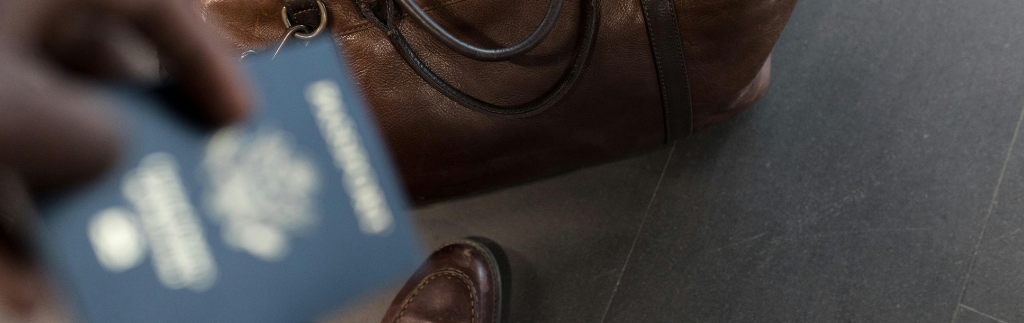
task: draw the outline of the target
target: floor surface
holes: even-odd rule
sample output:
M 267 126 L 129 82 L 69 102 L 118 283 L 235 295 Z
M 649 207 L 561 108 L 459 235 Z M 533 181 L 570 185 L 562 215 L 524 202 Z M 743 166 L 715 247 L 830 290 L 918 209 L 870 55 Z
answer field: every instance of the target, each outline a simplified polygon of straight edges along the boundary
M 425 241 L 432 247 L 469 234 L 490 237 L 504 246 L 513 258 L 512 322 L 951 322 L 1024 322 L 1024 137 L 1020 130 L 1024 109 L 1024 2 L 1017 0 L 936 1 L 926 0 L 801 1 L 774 51 L 773 80 L 767 96 L 736 120 L 650 154 L 480 196 L 430 206 L 415 212 Z M 378 322 L 397 286 L 338 313 L 330 322 Z

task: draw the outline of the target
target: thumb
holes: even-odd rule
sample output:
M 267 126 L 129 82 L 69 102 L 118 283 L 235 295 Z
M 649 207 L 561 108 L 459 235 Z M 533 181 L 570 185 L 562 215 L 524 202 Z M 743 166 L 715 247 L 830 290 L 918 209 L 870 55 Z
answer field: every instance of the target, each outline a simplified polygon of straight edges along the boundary
M 7 261 L 13 261 L 19 263 L 30 263 L 32 254 L 29 247 L 30 235 L 36 219 L 36 215 L 28 189 L 24 184 L 19 175 L 10 168 L 0 164 L 0 257 Z

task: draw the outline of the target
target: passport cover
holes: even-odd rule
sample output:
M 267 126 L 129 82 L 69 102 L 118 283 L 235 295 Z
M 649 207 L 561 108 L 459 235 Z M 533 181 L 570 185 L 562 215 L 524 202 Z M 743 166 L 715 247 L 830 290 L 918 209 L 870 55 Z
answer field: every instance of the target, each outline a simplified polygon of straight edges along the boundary
M 287 47 L 275 58 L 258 55 L 245 61 L 261 99 L 247 121 L 227 129 L 208 130 L 186 121 L 149 93 L 139 90 L 119 89 L 117 93 L 125 149 L 116 167 L 102 179 L 70 194 L 39 201 L 43 222 L 42 243 L 56 272 L 86 322 L 309 322 L 366 290 L 411 273 L 423 258 L 406 210 L 406 202 L 383 143 L 330 37 L 319 37 L 299 46 Z

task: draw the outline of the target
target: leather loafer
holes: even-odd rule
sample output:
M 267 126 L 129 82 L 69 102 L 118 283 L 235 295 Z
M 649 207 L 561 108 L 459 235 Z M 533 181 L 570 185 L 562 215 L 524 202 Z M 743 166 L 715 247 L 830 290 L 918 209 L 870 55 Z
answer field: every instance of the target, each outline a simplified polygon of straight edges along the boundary
M 507 299 L 504 293 L 509 292 L 509 281 L 507 259 L 499 246 L 490 240 L 473 237 L 447 244 L 433 252 L 397 295 L 381 323 L 501 323 Z

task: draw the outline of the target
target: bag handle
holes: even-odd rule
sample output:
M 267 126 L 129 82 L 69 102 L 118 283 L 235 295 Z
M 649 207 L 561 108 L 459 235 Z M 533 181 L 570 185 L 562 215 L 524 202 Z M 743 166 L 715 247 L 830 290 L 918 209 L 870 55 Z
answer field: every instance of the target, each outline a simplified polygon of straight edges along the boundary
M 573 62 L 558 83 L 544 95 L 527 103 L 505 106 L 496 105 L 479 99 L 463 92 L 450 84 L 431 70 L 414 51 L 395 23 L 394 0 L 376 0 L 372 2 L 365 2 L 361 0 L 353 0 L 362 15 L 375 26 L 386 34 L 392 45 L 411 68 L 427 83 L 450 99 L 466 107 L 485 114 L 502 117 L 525 117 L 537 114 L 551 107 L 566 95 L 580 76 L 591 54 L 599 20 L 600 0 L 587 0 L 582 9 L 584 17 L 580 36 L 577 45 L 576 55 Z M 549 7 L 549 14 L 556 5 L 552 3 Z M 544 32 L 541 27 L 533 33 Z M 557 8 L 561 6 L 561 0 L 558 0 Z M 383 20 L 379 17 L 378 13 L 383 15 Z M 545 22 L 555 20 L 546 18 Z M 532 36 L 527 39 L 533 43 Z M 402 2 L 411 0 L 397 0 Z
M 523 54 L 537 47 L 551 32 L 558 18 L 564 0 L 550 0 L 546 14 L 541 23 L 526 39 L 515 45 L 497 49 L 486 49 L 475 46 L 458 39 L 429 17 L 425 11 L 412 0 L 396 0 L 402 9 L 412 17 L 419 25 L 436 39 L 454 51 L 469 58 L 482 61 L 503 61 Z

